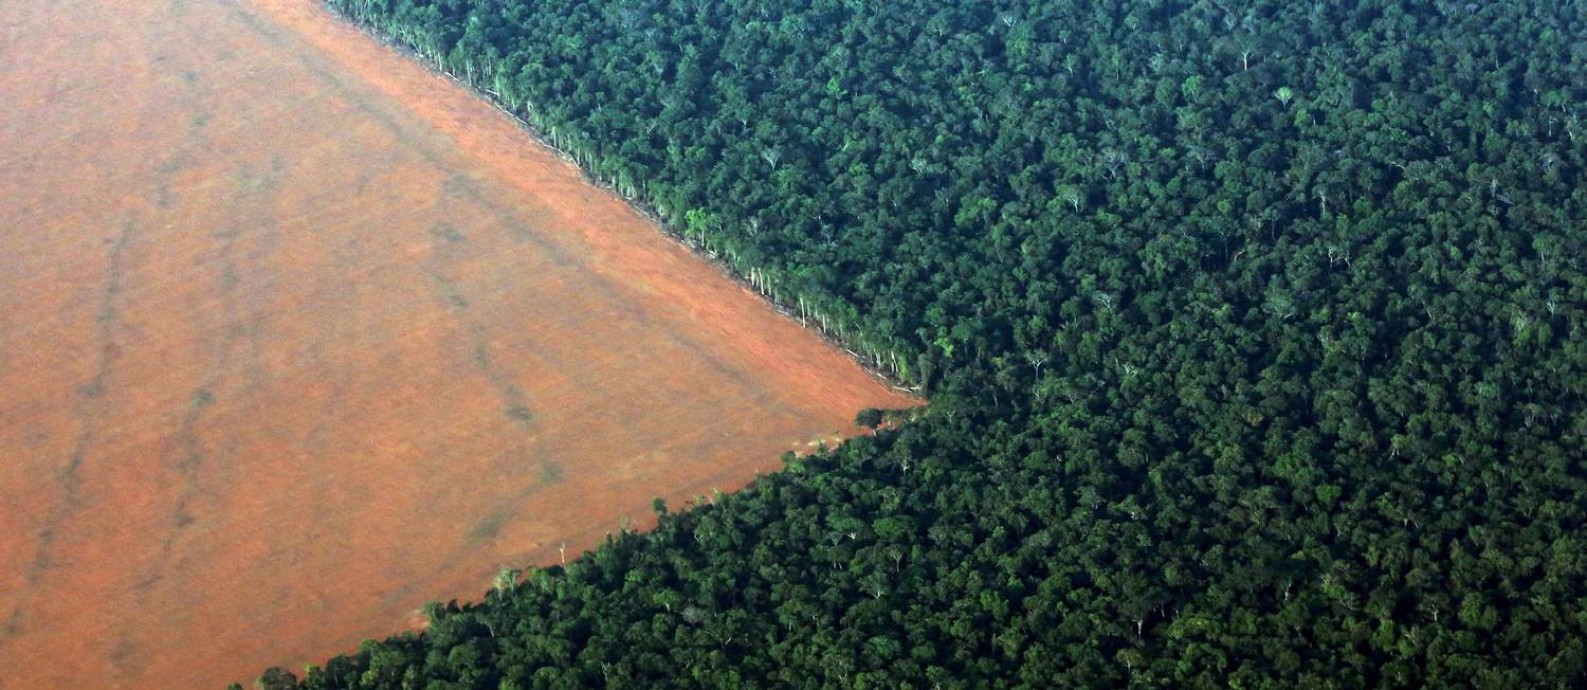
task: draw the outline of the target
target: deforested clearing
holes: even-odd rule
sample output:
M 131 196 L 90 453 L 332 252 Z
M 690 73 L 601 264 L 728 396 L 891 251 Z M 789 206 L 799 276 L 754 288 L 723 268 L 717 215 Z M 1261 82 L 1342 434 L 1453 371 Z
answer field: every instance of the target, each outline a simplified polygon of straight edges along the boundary
M 501 567 L 558 563 L 627 523 L 642 528 L 653 496 L 679 503 L 778 468 L 779 454 L 851 432 L 856 410 L 915 404 L 672 240 L 462 88 L 332 19 L 309 0 L 14 1 L 0 4 L 0 481 L 0 688 L 214 688 L 272 665 L 297 666 L 401 629 L 424 601 L 478 597 Z

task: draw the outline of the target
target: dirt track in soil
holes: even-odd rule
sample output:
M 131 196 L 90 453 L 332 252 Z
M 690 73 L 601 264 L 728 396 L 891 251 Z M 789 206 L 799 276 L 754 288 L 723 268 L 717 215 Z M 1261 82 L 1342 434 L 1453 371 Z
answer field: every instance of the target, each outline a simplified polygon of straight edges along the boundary
M 312 0 L 11 0 L 0 4 L 0 474 L 0 688 L 215 688 L 276 664 L 297 667 L 403 628 L 423 601 L 479 597 L 500 566 L 557 563 L 628 522 L 643 527 L 655 495 L 675 505 L 716 488 L 733 490 L 818 439 L 849 433 L 858 408 L 915 405 L 672 241 L 465 90 L 327 16 Z

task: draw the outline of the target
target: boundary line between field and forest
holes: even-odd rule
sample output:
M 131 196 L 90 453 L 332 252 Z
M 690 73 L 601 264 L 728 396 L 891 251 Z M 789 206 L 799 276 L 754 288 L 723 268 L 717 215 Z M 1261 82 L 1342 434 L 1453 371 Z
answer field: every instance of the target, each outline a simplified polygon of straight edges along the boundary
M 842 351 L 871 377 L 896 391 L 925 399 L 919 385 L 913 385 L 884 370 L 853 349 L 852 345 L 823 325 L 819 319 L 801 318 L 793 306 L 780 301 L 767 291 L 759 289 L 750 279 L 703 245 L 689 238 L 659 216 L 654 207 L 641 198 L 624 195 L 610 183 L 595 176 L 572 156 L 550 142 L 536 126 L 513 112 L 488 91 L 475 86 L 451 72 L 434 65 L 414 48 L 346 16 L 329 3 L 319 2 L 320 6 L 337 20 L 414 61 L 431 73 L 443 76 L 482 100 L 507 117 L 535 144 L 556 154 L 558 158 L 578 170 L 581 179 L 620 201 L 646 220 L 664 235 L 685 247 L 693 255 L 708 262 L 727 278 L 770 306 L 784 317 L 799 322 L 800 327 L 817 334 L 820 339 Z M 929 407 L 929 401 L 919 407 Z

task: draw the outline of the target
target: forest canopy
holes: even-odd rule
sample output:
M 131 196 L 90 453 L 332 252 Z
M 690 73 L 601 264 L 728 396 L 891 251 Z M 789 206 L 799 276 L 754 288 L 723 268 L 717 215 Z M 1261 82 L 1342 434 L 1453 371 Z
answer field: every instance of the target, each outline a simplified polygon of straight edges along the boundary
M 432 605 L 428 631 L 371 643 L 303 673 L 301 688 L 828 687 L 1573 687 L 1587 681 L 1587 477 L 1583 394 L 1587 381 L 1587 184 L 1587 5 L 1533 0 L 1481 3 L 1435 1 L 798 0 L 331 0 L 330 6 L 492 97 L 603 183 L 655 212 L 668 227 L 883 369 L 931 394 L 932 409 L 728 495 L 664 517 L 653 534 L 624 533 L 568 565 L 508 574 L 478 603 Z

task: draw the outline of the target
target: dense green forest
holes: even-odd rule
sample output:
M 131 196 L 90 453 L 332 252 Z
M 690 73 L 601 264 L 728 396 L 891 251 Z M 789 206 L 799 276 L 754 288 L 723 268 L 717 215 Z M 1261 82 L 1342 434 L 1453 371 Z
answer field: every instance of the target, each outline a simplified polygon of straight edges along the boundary
M 992 687 L 1579 687 L 1587 682 L 1587 266 L 1587 4 L 1576 2 L 1174 0 L 331 0 L 332 7 L 492 96 L 605 183 L 881 368 L 929 393 L 931 411 L 662 520 L 653 534 L 622 534 L 569 565 L 508 574 L 478 603 L 433 605 L 428 632 L 391 638 L 269 684 L 309 688 Z

